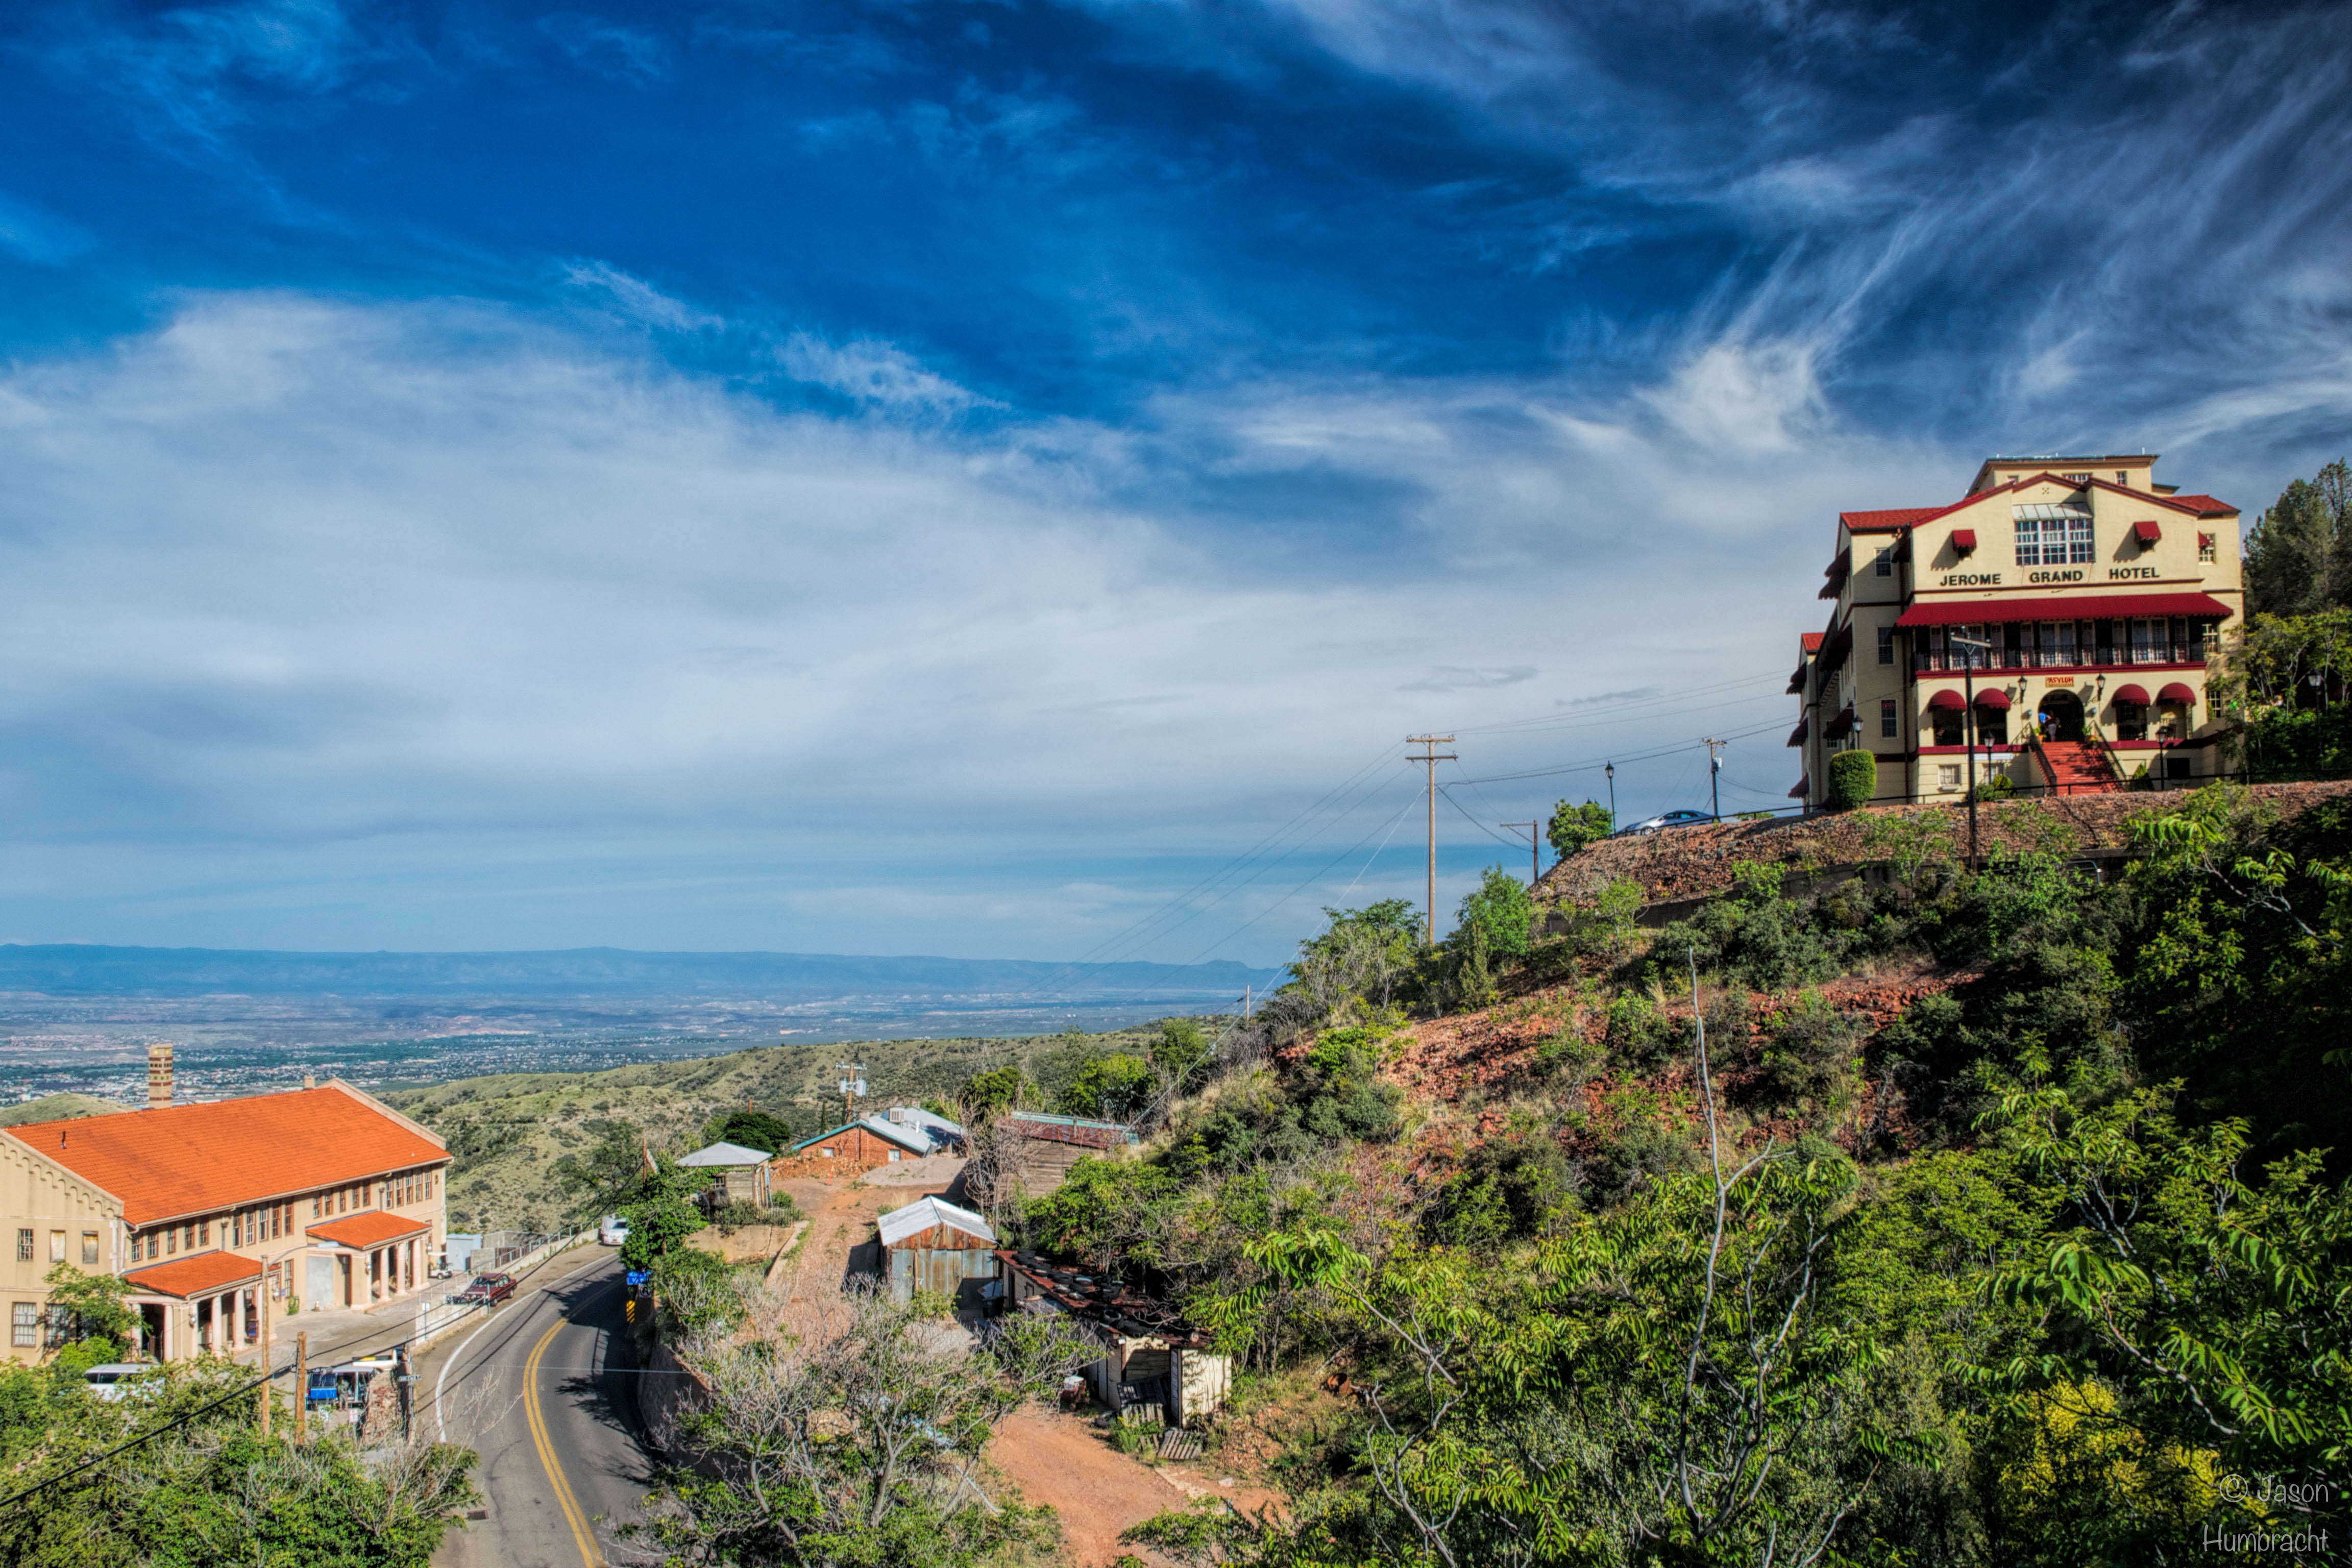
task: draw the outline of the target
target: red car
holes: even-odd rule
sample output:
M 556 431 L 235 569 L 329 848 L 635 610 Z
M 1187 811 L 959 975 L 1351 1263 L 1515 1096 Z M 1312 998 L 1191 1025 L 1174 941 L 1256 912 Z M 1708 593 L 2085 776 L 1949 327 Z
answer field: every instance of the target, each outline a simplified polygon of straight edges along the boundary
M 513 1295 L 518 1283 L 510 1274 L 494 1272 L 479 1275 L 465 1289 L 452 1299 L 458 1303 L 476 1303 L 491 1307 Z

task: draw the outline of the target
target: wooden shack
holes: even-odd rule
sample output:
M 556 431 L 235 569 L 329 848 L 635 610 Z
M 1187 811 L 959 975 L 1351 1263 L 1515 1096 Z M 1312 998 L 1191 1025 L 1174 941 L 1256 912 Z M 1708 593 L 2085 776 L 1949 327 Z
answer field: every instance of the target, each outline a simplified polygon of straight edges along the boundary
M 1060 1187 L 1077 1161 L 1089 1155 L 1105 1156 L 1117 1148 L 1138 1141 L 1130 1129 L 1119 1123 L 1026 1111 L 1011 1111 L 998 1124 L 1011 1137 L 1004 1145 L 1003 1179 L 1008 1179 L 1021 1194 L 1034 1197 L 1050 1194 Z
M 978 1306 L 981 1287 L 997 1276 L 996 1238 L 986 1219 L 932 1195 L 877 1217 L 877 1247 L 890 1299 L 906 1303 L 918 1289 L 938 1292 L 966 1307 Z
M 827 1179 L 860 1174 L 888 1163 L 921 1158 L 942 1147 L 920 1128 L 901 1126 L 874 1116 L 839 1125 L 798 1142 L 772 1162 L 770 1168 L 775 1177 L 819 1176 Z
M 1077 1331 L 1103 1352 L 1084 1372 L 1098 1400 L 1125 1415 L 1140 1407 L 1154 1407 L 1168 1425 L 1180 1426 L 1200 1420 L 1224 1405 L 1232 1391 L 1231 1358 L 1213 1352 L 1209 1340 L 1168 1305 L 1116 1279 L 1051 1262 L 1036 1254 L 1001 1249 L 996 1253 L 1007 1310 L 1067 1316 Z

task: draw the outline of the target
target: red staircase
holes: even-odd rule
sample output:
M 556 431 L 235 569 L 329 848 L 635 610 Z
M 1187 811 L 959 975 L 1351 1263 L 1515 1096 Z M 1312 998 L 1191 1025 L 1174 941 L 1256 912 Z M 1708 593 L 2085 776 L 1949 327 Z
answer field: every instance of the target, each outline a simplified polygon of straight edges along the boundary
M 2110 752 L 2103 745 L 2090 742 L 2051 742 L 2036 736 L 2029 744 L 2043 777 L 2050 782 L 2050 793 L 2060 795 L 2110 792 L 2121 788 L 2123 782 Z

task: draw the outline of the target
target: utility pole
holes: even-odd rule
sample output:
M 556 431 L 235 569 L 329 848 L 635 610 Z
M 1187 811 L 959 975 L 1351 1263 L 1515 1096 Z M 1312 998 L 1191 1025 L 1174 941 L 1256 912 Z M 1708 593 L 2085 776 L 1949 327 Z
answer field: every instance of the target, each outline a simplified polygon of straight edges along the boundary
M 299 1331 L 297 1337 L 294 1417 L 294 1440 L 299 1446 L 306 1440 L 308 1394 L 307 1331 Z
M 865 1096 L 867 1092 L 864 1063 L 836 1063 L 836 1070 L 840 1075 L 838 1088 L 845 1104 L 844 1124 L 847 1125 L 855 1121 L 853 1106 L 854 1099 Z
M 1969 638 L 1948 632 L 1947 643 L 1969 649 L 1963 661 L 1965 721 L 1968 744 L 1967 774 L 1969 820 L 1969 864 L 1972 873 L 1978 867 L 1979 841 L 1976 764 L 1978 738 L 1973 700 L 1972 675 L 1976 658 L 1974 650 L 1982 649 L 1989 655 L 1990 645 L 1989 641 Z
M 1723 763 L 1718 749 L 1727 744 L 1726 741 L 1708 739 L 1704 742 L 1710 752 L 1710 784 L 1711 814 L 1716 821 L 1720 821 L 1719 798 L 1719 775 Z
M 1459 760 L 1452 753 L 1435 753 L 1434 746 L 1441 743 L 1454 743 L 1454 735 L 1425 734 L 1407 737 L 1407 743 L 1423 746 L 1425 755 L 1412 760 L 1424 761 L 1427 771 L 1427 895 L 1424 947 L 1434 949 L 1434 886 L 1435 866 L 1434 825 L 1434 763 L 1440 760 Z
M 1530 837 L 1531 890 L 1540 879 L 1539 857 L 1539 847 L 1541 841 L 1538 834 L 1540 824 L 1538 820 L 1525 823 L 1507 823 L 1500 825 L 1507 828 L 1515 830 L 1524 827 L 1528 831 Z
M 270 1436 L 274 1393 L 268 1376 L 272 1370 L 271 1322 L 272 1308 L 268 1296 L 268 1268 L 265 1267 L 262 1283 L 256 1287 L 261 1330 L 257 1363 L 265 1377 L 259 1391 L 258 1433 L 266 1440 Z

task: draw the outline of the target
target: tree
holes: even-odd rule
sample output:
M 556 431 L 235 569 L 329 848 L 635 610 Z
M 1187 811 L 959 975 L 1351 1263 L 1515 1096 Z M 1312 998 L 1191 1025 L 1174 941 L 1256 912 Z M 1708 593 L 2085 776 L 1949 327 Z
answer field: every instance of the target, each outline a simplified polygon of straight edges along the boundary
M 715 1119 L 705 1128 L 705 1137 L 711 1142 L 728 1142 L 773 1155 L 789 1149 L 796 1138 L 788 1121 L 773 1114 L 747 1108 L 733 1110 Z
M 1832 809 L 1848 810 L 1865 805 L 1875 796 L 1877 781 L 1876 758 L 1869 752 L 1855 750 L 1835 753 L 1830 761 L 1828 787 L 1829 805 Z
M 967 1115 L 979 1121 L 1003 1110 L 1018 1108 L 1035 1089 L 1018 1065 L 1007 1065 L 973 1075 L 967 1079 L 957 1093 Z
M 2258 521 L 2247 539 L 2243 564 L 2248 615 L 2299 616 L 2352 603 L 2352 471 L 2341 458 L 2321 469 L 2313 480 L 2294 479 Z
M 1158 1082 L 1150 1063 L 1130 1054 L 1117 1053 L 1090 1061 L 1078 1072 L 1062 1096 L 1062 1108 L 1069 1115 L 1124 1121 L 1139 1115 L 1154 1099 Z
M 2179 1085 L 2163 1084 L 2085 1110 L 2038 1072 L 2030 1071 L 1985 1119 L 2064 1200 L 2066 1222 L 2042 1255 L 2002 1270 L 1993 1289 L 2000 1300 L 2053 1317 L 2073 1331 L 2002 1369 L 2011 1385 L 2034 1391 L 2102 1384 L 2127 1393 L 2126 1419 L 2184 1454 L 2210 1450 L 2229 1472 L 2320 1479 L 2325 1497 L 2281 1504 L 2312 1522 L 2343 1530 L 2352 1518 L 2345 1489 L 2352 1449 L 2352 1187 L 2321 1182 L 2319 1152 L 2307 1149 L 2273 1164 L 2258 1184 L 2238 1173 L 2248 1142 L 2245 1124 L 2231 1120 L 2192 1131 L 2179 1128 L 2168 1106 Z
M 1151 1047 L 1151 1063 L 1175 1092 L 1181 1094 L 1198 1071 L 1208 1062 L 1215 1046 L 1194 1019 L 1172 1018 L 1162 1022 L 1160 1036 Z
M 667 1155 L 660 1155 L 654 1171 L 641 1175 L 636 1201 L 624 1206 L 619 1212 L 629 1224 L 629 1235 L 620 1249 L 621 1261 L 630 1270 L 648 1269 L 707 1225 L 705 1217 L 693 1199 L 712 1179 L 708 1172 L 683 1169 Z
M 648 1501 L 651 1518 L 625 1531 L 650 1541 L 672 1562 L 761 1565 L 890 1565 L 894 1568 L 969 1568 L 1011 1549 L 1046 1547 L 1052 1532 L 1050 1516 L 990 1499 L 973 1471 L 996 1425 L 1095 1354 L 1061 1324 L 1020 1314 L 1002 1321 L 984 1356 L 972 1358 L 940 1341 L 919 1310 L 866 1291 L 816 1332 L 730 1345 L 707 1355 L 698 1366 L 713 1391 L 709 1406 L 684 1422 L 680 1436 L 701 1461 L 698 1470 L 670 1470 Z
M 1608 807 L 1590 800 L 1573 807 L 1563 798 L 1558 804 L 1548 826 L 1547 837 L 1560 860 L 1566 860 L 1588 844 L 1608 837 L 1613 826 Z
M 127 1345 L 136 1317 L 123 1300 L 131 1287 L 116 1275 L 86 1275 L 70 1263 L 61 1262 L 52 1267 L 44 1279 L 48 1289 L 53 1329 L 65 1340 L 75 1342 L 102 1340 Z
M 591 1121 L 583 1126 L 591 1140 L 587 1149 L 561 1157 L 549 1168 L 554 1183 L 579 1213 L 612 1212 L 637 1198 L 646 1177 L 649 1145 L 643 1129 L 634 1123 L 615 1119 Z
M 1479 888 L 1465 897 L 1458 907 L 1456 928 L 1448 940 L 1448 946 L 1464 952 L 1477 943 L 1487 954 L 1515 956 L 1526 953 L 1530 944 L 1537 909 L 1528 889 L 1501 866 L 1486 868 Z
M 1302 942 L 1283 994 L 1307 1013 L 1307 1026 L 1318 1028 L 1356 1006 L 1382 1011 L 1391 1005 L 1399 983 L 1416 969 L 1423 933 L 1421 914 L 1410 900 L 1386 900 L 1359 910 L 1324 909 L 1328 923 L 1325 931 Z
M 0 1428 L 11 1486 L 59 1477 L 57 1486 L 0 1514 L 0 1560 L 18 1568 L 192 1568 L 201 1564 L 300 1564 L 329 1568 L 425 1568 L 460 1510 L 479 1500 L 467 1477 L 478 1457 L 464 1447 L 425 1443 L 381 1445 L 362 1451 L 346 1436 L 320 1436 L 299 1447 L 282 1424 L 271 1439 L 259 1436 L 247 1367 L 202 1361 L 172 1364 L 143 1386 L 142 1398 L 110 1402 L 46 1394 Z M 44 1374 L 27 1368 L 0 1371 L 0 1385 L 11 1394 Z M 66 1475 L 92 1455 L 121 1448 L 103 1465 Z

